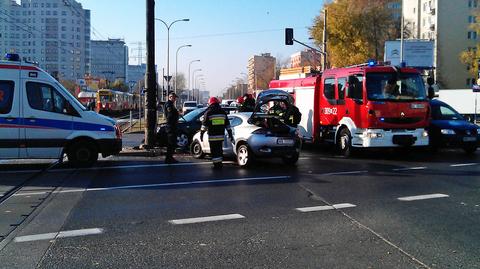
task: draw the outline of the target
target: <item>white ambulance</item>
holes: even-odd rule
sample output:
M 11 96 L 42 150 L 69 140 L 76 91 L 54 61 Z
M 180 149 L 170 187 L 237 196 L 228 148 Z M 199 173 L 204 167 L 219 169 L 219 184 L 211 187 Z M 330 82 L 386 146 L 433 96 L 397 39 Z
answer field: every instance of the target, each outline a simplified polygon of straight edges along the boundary
M 0 61 L 0 159 L 62 159 L 65 153 L 73 165 L 78 167 L 89 166 L 97 162 L 99 152 L 105 157 L 120 152 L 122 145 L 121 132 L 113 119 L 104 116 L 88 110 L 55 79 L 46 72 L 33 64 L 22 62 L 18 54 L 6 54 L 6 61 Z

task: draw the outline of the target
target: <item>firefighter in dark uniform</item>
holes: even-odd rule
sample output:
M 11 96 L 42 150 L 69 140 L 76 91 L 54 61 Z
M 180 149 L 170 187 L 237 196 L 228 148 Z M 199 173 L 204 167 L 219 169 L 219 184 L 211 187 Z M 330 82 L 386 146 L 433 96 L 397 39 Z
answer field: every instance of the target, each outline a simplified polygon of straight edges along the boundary
M 291 104 L 289 104 L 286 109 L 286 110 L 283 114 L 283 119 L 284 123 L 292 127 L 297 128 L 298 125 L 301 121 L 301 117 L 302 115 L 299 110 L 295 105 Z
M 243 97 L 243 101 L 239 109 L 239 112 L 253 112 L 255 108 L 256 102 L 255 104 L 255 100 L 252 94 L 245 94 Z
M 223 148 L 224 134 L 226 129 L 230 140 L 233 144 L 234 142 L 233 136 L 228 117 L 225 111 L 221 108 L 219 100 L 215 97 L 211 97 L 208 102 L 209 106 L 204 115 L 203 118 L 200 137 L 203 142 L 203 136 L 206 131 L 208 131 L 209 143 L 211 151 L 212 159 L 215 168 L 221 168 L 223 159 Z
M 177 145 L 177 127 L 179 116 L 178 111 L 175 106 L 175 102 L 177 97 L 174 92 L 170 92 L 168 96 L 168 100 L 165 105 L 164 113 L 166 120 L 167 147 L 167 151 L 165 161 L 165 163 L 170 164 L 177 163 L 179 162 L 175 159 L 173 157 L 174 152 Z

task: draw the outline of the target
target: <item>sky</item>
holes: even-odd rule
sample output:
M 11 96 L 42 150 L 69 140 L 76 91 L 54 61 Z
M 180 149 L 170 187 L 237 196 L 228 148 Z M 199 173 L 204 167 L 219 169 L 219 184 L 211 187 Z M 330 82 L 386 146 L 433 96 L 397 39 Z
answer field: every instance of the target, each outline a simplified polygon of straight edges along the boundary
M 177 48 L 191 43 L 192 47 L 181 48 L 178 55 L 178 73 L 183 73 L 187 77 L 190 62 L 199 58 L 200 62 L 192 63 L 191 70 L 202 69 L 196 72 L 196 76 L 204 78 L 205 88 L 214 95 L 218 95 L 239 78 L 245 79 L 249 57 L 263 53 L 270 53 L 279 60 L 285 61 L 292 54 L 303 49 L 302 45 L 284 46 L 284 28 L 294 28 L 295 39 L 310 44 L 308 28 L 313 25 L 314 18 L 319 15 L 324 0 L 162 0 L 156 0 L 155 17 L 163 20 L 169 24 L 175 20 L 189 18 L 189 22 L 177 22 L 170 27 L 170 75 L 175 75 L 176 55 Z M 143 42 L 144 49 L 146 37 L 145 30 L 146 0 L 77 0 L 86 9 L 91 9 L 92 39 L 123 38 L 128 45 L 130 56 L 130 64 L 138 64 L 138 42 Z M 167 69 L 167 31 L 164 24 L 158 21 L 155 26 L 156 54 L 156 63 L 161 77 L 163 68 Z

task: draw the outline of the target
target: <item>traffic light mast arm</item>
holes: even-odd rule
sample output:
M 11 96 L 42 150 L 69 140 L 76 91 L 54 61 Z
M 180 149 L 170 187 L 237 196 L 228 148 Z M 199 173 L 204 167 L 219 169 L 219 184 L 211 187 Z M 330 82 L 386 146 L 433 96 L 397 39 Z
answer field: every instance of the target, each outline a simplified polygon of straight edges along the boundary
M 326 53 L 310 46 L 293 38 L 292 41 L 293 41 L 302 45 L 310 49 L 316 51 L 314 52 L 320 53 L 324 55 L 326 55 Z
M 326 56 L 325 47 L 326 46 L 324 42 L 324 46 L 323 51 L 321 51 L 306 44 L 295 39 L 294 37 L 294 33 L 293 28 L 285 28 L 285 45 L 293 45 L 293 42 L 299 43 L 300 44 L 318 53 L 320 53 Z

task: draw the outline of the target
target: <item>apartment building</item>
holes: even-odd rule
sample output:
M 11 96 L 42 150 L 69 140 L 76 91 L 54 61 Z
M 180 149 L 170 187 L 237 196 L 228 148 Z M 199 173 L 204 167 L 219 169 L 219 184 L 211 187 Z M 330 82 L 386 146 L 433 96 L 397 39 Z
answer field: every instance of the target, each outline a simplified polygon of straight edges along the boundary
M 38 62 L 40 66 L 48 72 L 62 79 L 74 80 L 81 78 L 90 73 L 90 11 L 83 9 L 81 4 L 73 0 L 22 0 L 18 3 L 13 0 L 1 0 L 0 5 L 0 50 L 2 54 L 10 52 L 18 53 L 23 59 Z
M 106 40 L 91 40 L 91 53 L 92 57 L 91 62 L 91 72 L 92 76 L 106 79 L 112 82 L 119 80 L 127 81 L 128 73 L 128 48 L 123 40 L 119 39 L 110 39 Z
M 269 54 L 271 53 L 264 53 L 260 55 L 255 55 L 251 57 L 248 62 L 248 91 L 251 92 L 255 91 L 268 89 L 269 82 L 275 78 L 275 69 L 276 59 Z
M 295 68 L 309 66 L 316 67 L 320 68 L 320 67 L 322 63 L 322 59 L 321 54 L 310 49 L 308 49 L 296 53 L 290 56 L 290 64 L 291 68 Z
M 403 12 L 406 26 L 410 30 L 412 39 L 425 39 L 434 41 L 434 62 L 436 78 L 441 88 L 452 89 L 469 88 L 475 80 L 468 71 L 469 67 L 460 62 L 459 57 L 460 53 L 470 48 L 474 48 L 478 42 L 477 33 L 469 28 L 471 24 L 475 22 L 475 18 L 472 13 L 478 8 L 478 0 L 404 0 Z

